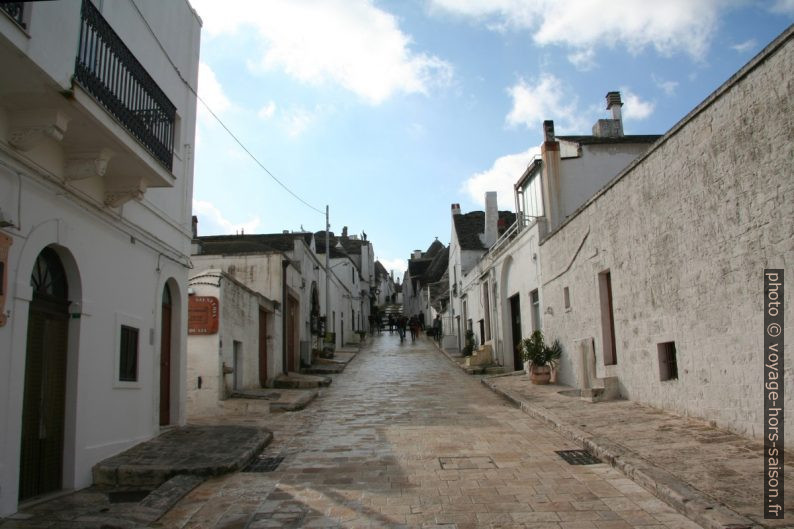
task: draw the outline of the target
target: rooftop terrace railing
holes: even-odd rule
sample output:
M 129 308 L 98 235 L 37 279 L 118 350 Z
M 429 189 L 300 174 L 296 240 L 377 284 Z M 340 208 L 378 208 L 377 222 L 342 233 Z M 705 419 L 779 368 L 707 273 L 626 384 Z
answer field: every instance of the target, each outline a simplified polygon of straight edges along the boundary
M 176 108 L 90 0 L 83 0 L 81 11 L 81 27 L 79 44 L 75 67 L 75 80 L 98 101 L 101 105 L 167 169 L 172 171 Z

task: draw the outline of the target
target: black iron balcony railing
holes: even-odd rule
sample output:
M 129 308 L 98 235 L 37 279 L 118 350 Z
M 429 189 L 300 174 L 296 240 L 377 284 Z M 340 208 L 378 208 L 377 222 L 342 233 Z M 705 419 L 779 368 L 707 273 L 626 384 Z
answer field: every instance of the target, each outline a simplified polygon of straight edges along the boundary
M 0 4 L 0 9 L 7 13 L 17 24 L 23 28 L 27 27 L 23 18 L 23 12 L 24 2 L 4 2 Z
M 175 119 L 176 108 L 92 3 L 88 0 L 83 0 L 81 14 L 82 20 L 79 45 L 75 68 L 75 80 L 98 100 L 133 136 L 139 140 L 154 157 L 168 169 L 172 170 Z

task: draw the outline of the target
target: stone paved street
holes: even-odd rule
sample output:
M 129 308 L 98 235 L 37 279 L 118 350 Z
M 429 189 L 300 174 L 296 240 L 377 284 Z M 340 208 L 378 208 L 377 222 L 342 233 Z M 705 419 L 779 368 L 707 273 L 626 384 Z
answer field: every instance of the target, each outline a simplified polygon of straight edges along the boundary
M 274 472 L 242 472 L 209 480 L 189 494 L 153 526 L 168 528 L 242 529 L 308 527 L 459 528 L 614 529 L 694 529 L 698 527 L 608 465 L 571 466 L 553 451 L 580 448 L 510 405 L 483 386 L 477 377 L 466 376 L 424 339 L 400 344 L 398 336 L 385 334 L 372 340 L 311 406 L 302 411 L 267 416 L 265 422 L 275 439 L 262 456 L 285 458 Z

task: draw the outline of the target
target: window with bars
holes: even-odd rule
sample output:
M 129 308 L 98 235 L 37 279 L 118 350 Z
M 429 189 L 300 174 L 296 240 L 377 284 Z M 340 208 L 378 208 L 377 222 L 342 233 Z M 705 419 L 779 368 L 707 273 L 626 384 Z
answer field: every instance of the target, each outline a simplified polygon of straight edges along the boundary
M 119 381 L 126 382 L 137 382 L 138 378 L 138 355 L 139 329 L 125 325 L 121 325 L 120 338 Z

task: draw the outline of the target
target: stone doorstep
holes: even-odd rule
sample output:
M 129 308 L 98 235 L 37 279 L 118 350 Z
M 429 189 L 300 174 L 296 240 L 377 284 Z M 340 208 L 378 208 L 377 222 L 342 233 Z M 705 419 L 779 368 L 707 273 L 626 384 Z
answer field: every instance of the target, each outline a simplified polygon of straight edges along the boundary
M 295 411 L 305 409 L 319 394 L 319 389 L 308 389 L 306 390 L 291 390 L 298 392 L 297 396 L 287 399 L 280 399 L 270 403 L 270 412 L 276 412 Z
M 274 379 L 273 384 L 274 388 L 287 389 L 307 389 L 330 386 L 332 379 L 328 376 L 322 376 L 290 372 L 286 375 L 280 374 Z
M 202 477 L 215 476 L 236 471 L 246 466 L 272 441 L 273 433 L 263 429 L 248 427 L 194 427 L 190 426 L 181 428 L 183 432 L 192 428 L 204 431 L 204 438 L 211 435 L 216 442 L 223 432 L 231 428 L 237 431 L 241 429 L 250 430 L 247 441 L 243 444 L 227 447 L 227 452 L 236 451 L 220 461 L 213 452 L 209 458 L 203 458 L 202 447 L 197 443 L 194 451 L 196 455 L 186 460 L 183 453 L 185 449 L 183 442 L 175 441 L 172 447 L 167 441 L 163 442 L 161 438 L 176 431 L 171 430 L 153 439 L 135 446 L 123 452 L 98 463 L 92 469 L 94 484 L 98 486 L 122 488 L 155 488 L 172 478 L 183 474 Z M 136 457 L 148 443 L 160 444 L 156 457 L 141 458 Z M 206 448 L 214 451 L 215 446 Z
M 594 437 L 585 431 L 565 423 L 562 419 L 541 406 L 522 401 L 520 397 L 495 386 L 487 377 L 480 381 L 494 392 L 519 407 L 521 411 L 550 425 L 565 437 L 577 443 L 622 472 L 628 477 L 685 516 L 707 529 L 758 529 L 762 527 L 666 471 L 648 462 L 635 453 L 604 438 Z

